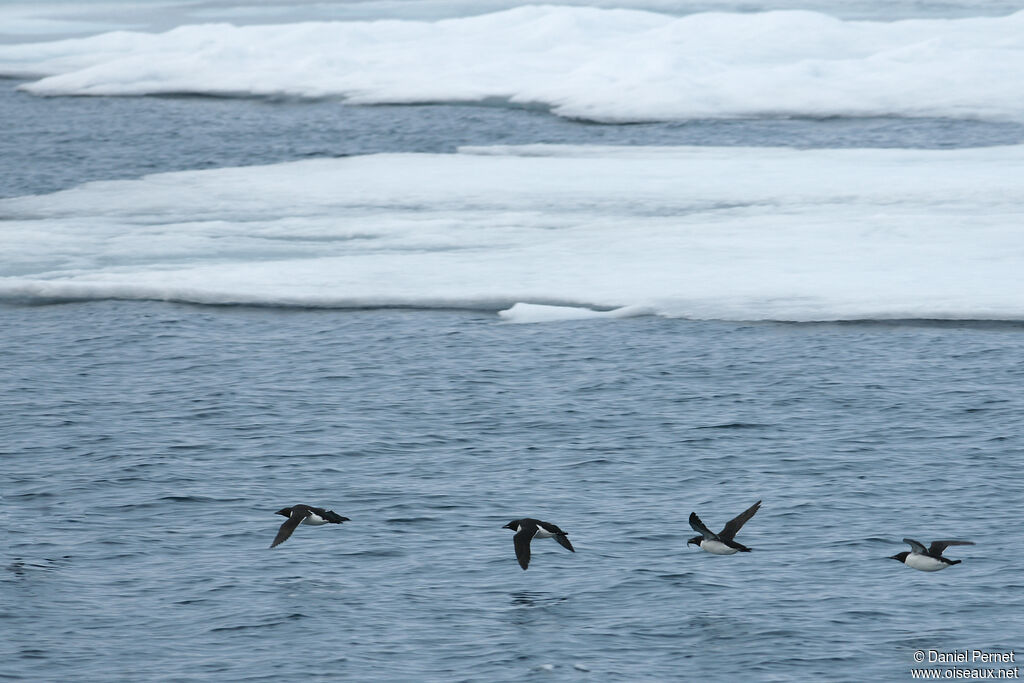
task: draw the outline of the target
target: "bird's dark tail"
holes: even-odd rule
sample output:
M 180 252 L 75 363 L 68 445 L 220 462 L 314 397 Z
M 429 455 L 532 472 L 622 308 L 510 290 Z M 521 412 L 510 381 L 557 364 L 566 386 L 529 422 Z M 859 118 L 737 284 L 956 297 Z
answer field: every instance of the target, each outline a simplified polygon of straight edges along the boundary
M 559 534 L 555 536 L 556 541 L 565 548 L 573 552 L 575 551 L 571 543 L 565 534 Z

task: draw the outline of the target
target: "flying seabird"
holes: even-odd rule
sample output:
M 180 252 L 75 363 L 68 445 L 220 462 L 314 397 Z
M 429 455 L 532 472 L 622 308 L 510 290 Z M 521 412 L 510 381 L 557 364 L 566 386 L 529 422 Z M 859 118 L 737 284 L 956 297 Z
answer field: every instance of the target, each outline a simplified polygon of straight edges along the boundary
M 689 523 L 693 530 L 701 534 L 688 540 L 687 545 L 692 544 L 698 545 L 702 549 L 712 554 L 729 555 L 739 552 L 750 552 L 751 549 L 733 540 L 734 536 L 740 529 L 758 510 L 761 504 L 760 500 L 733 519 L 728 522 L 720 533 L 716 534 L 710 531 L 699 518 L 696 513 L 692 512 L 689 518 Z
M 350 521 L 349 518 L 341 516 L 330 510 L 300 504 L 290 507 L 283 508 L 275 513 L 289 518 L 281 526 L 270 548 L 274 548 L 288 539 L 300 523 L 317 526 L 329 523 L 339 524 L 345 521 Z
M 510 529 L 516 532 L 513 538 L 517 560 L 524 571 L 528 568 L 531 556 L 530 543 L 533 538 L 553 538 L 566 549 L 575 552 L 574 548 L 567 537 L 567 533 L 554 524 L 530 518 L 524 518 L 511 521 L 502 528 Z
M 912 551 L 903 551 L 888 558 L 897 560 L 914 569 L 930 572 L 937 571 L 962 562 L 962 560 L 949 560 L 941 555 L 947 546 L 956 545 L 974 545 L 972 541 L 952 540 L 936 540 L 926 549 L 922 543 L 912 539 L 904 538 L 903 542 L 911 546 Z

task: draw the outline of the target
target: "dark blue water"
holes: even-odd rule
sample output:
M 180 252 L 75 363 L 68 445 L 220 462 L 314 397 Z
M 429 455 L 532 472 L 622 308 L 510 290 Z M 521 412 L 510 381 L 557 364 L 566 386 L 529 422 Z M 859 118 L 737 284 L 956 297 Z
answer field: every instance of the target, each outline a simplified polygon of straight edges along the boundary
M 52 192 L 92 180 L 131 178 L 156 172 L 276 163 L 306 158 L 390 152 L 452 152 L 461 145 L 525 144 L 676 145 L 950 148 L 1024 143 L 1024 125 L 1018 122 L 893 118 L 864 118 L 712 120 L 616 125 L 570 121 L 537 109 L 511 109 L 503 106 L 425 105 L 348 106 L 338 101 L 256 100 L 197 97 L 153 97 L 129 98 L 65 97 L 41 98 L 16 90 L 20 81 L 0 79 L 0 180 L 0 197 Z
M 320 311 L 191 307 L 142 301 L 3 308 L 0 472 L 4 511 L 0 622 L 4 633 L 1 671 L 11 680 L 907 680 L 915 649 L 1012 650 L 1024 632 L 1021 434 L 1024 327 L 980 324 L 737 324 L 649 318 L 536 325 L 501 325 L 492 314 L 410 311 Z M 715 528 L 760 498 L 765 504 L 738 536 L 754 553 L 719 558 L 685 547 L 691 510 Z M 904 538 L 971 538 L 979 544 L 946 551 L 964 563 L 938 574 L 919 573 L 888 559 Z M 538 539 L 529 572 L 517 567 L 506 521 L 527 515 L 553 521 L 569 531 L 577 553 Z M 266 549 L 282 520 L 273 511 L 297 502 L 328 506 L 353 520 L 339 527 L 302 527 L 280 548 Z

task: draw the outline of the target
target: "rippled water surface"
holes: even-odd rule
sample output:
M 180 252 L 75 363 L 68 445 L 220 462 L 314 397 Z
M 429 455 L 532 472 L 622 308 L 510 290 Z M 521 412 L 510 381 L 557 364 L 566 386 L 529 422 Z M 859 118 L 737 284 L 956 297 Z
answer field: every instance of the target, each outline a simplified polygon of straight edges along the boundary
M 782 680 L 905 680 L 916 648 L 1009 650 L 1020 645 L 1024 479 L 1020 467 L 1024 329 L 1013 324 L 738 324 L 646 318 L 537 325 L 506 325 L 490 314 L 411 311 L 303 311 L 97 302 L 4 309 L 1 467 L 5 520 L 1 581 L 4 674 L 15 679 L 80 680 L 412 680 L 617 680 L 692 678 Z M 755 552 L 722 558 L 687 548 L 687 517 L 694 509 L 715 529 L 759 498 L 764 506 L 739 535 Z M 888 559 L 904 538 L 972 538 L 979 544 L 946 551 L 964 563 L 937 574 L 917 573 Z M 529 571 L 518 568 L 506 522 L 524 515 L 550 520 L 569 530 L 576 554 L 538 539 Z M 273 511 L 298 502 L 327 506 L 353 520 L 339 527 L 301 527 L 285 545 L 267 549 L 281 521 Z

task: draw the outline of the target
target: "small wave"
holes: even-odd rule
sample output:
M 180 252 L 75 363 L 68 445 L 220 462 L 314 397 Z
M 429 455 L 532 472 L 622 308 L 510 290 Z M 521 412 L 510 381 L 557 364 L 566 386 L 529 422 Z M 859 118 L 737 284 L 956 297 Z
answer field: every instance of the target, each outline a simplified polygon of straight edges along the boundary
M 772 427 L 772 425 L 757 423 L 734 422 L 694 427 L 694 429 L 758 429 Z
M 515 592 L 511 594 L 511 604 L 515 607 L 525 607 L 529 608 L 542 607 L 547 607 L 559 604 L 568 601 L 570 597 L 556 595 L 543 591 L 525 590 Z
M 60 568 L 70 563 L 72 559 L 72 555 L 63 555 L 65 556 L 54 558 L 43 558 L 40 560 L 28 560 L 21 558 L 13 558 L 15 559 L 3 568 L 19 577 L 25 576 L 27 574 L 34 571 L 52 571 Z
M 216 627 L 209 629 L 209 633 L 241 631 L 256 629 L 273 628 L 290 622 L 308 618 L 306 614 L 296 613 L 279 620 L 269 621 L 264 623 L 244 624 Z
M 614 461 L 606 458 L 593 458 L 585 460 L 568 463 L 561 465 L 562 468 L 569 469 L 576 469 L 604 465 L 612 465 L 616 464 Z

